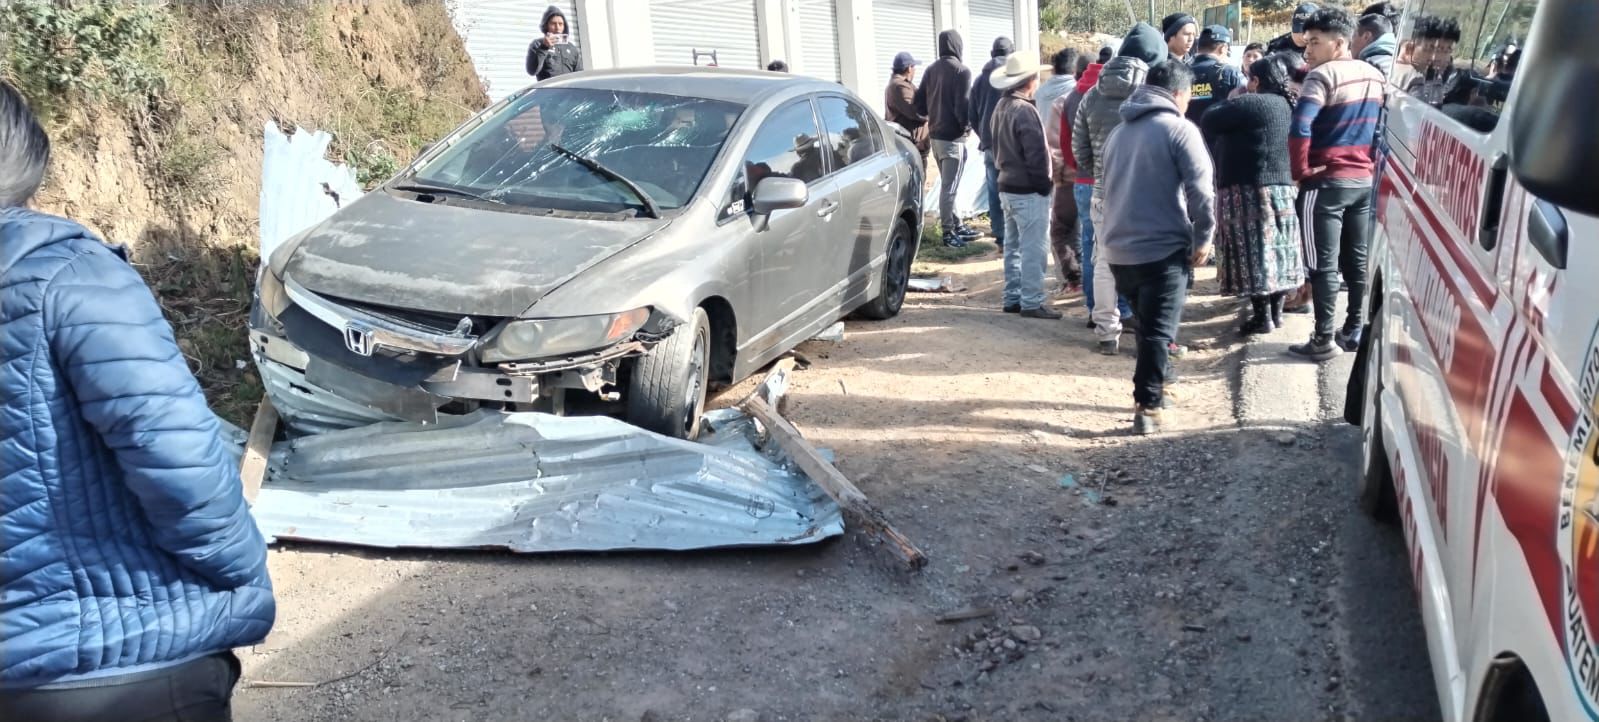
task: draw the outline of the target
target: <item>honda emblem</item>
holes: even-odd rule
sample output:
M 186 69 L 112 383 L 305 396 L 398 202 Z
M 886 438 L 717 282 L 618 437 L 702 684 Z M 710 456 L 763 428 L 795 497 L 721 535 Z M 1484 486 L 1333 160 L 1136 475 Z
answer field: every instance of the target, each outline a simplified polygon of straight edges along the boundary
M 374 345 L 373 336 L 373 329 L 368 325 L 354 321 L 346 322 L 344 330 L 344 338 L 347 348 L 352 352 L 361 356 L 368 356 L 372 354 Z

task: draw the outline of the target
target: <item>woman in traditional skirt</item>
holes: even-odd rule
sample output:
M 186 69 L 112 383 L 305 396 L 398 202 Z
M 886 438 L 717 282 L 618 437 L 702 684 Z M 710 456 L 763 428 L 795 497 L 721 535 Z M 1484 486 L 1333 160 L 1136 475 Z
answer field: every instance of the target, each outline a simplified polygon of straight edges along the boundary
M 1217 255 L 1221 258 L 1220 277 L 1223 294 L 1250 298 L 1254 313 L 1241 329 L 1244 334 L 1263 334 L 1280 325 L 1285 296 L 1305 282 L 1300 224 L 1294 207 L 1297 188 L 1291 176 L 1288 149 L 1288 134 L 1295 94 L 1291 84 L 1293 62 L 1283 54 L 1273 54 L 1255 61 L 1250 67 L 1249 93 L 1213 106 L 1203 115 L 1201 124 L 1214 149 L 1217 168 Z

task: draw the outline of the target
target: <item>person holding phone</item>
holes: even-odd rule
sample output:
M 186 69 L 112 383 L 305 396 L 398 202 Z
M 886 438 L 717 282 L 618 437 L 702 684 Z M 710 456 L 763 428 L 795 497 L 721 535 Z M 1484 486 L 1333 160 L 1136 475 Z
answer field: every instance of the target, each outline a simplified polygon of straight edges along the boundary
M 543 34 L 529 45 L 526 62 L 526 71 L 538 82 L 554 77 L 583 70 L 580 50 L 569 32 L 569 25 L 563 10 L 552 4 L 544 12 L 540 26 Z

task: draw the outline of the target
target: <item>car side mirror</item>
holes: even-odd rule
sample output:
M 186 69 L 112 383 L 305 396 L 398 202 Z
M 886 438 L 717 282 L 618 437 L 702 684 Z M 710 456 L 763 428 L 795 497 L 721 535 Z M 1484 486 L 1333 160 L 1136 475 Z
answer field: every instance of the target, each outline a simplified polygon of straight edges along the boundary
M 768 177 L 760 181 L 756 187 L 753 199 L 753 211 L 759 214 L 770 214 L 776 211 L 800 208 L 808 202 L 808 190 L 804 182 L 796 178 L 780 177 Z
M 775 211 L 802 208 L 808 201 L 808 190 L 804 182 L 798 179 L 789 177 L 767 177 L 757 183 L 752 201 L 753 220 L 756 232 L 765 232 L 769 226 L 770 215 Z

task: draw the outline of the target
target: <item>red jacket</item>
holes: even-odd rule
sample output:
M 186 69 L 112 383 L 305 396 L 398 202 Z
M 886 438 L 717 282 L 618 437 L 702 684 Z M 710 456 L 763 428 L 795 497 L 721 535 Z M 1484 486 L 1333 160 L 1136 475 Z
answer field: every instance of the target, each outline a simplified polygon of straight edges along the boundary
M 1059 133 L 1063 158 L 1068 168 L 1077 169 L 1077 163 L 1072 152 L 1072 127 L 1077 108 L 1082 98 L 1098 81 L 1104 65 L 1096 63 L 1090 65 L 1078 79 L 1075 89 L 1066 96 L 1066 104 L 1064 110 L 1060 115 L 1060 129 Z M 1091 177 L 1085 179 L 1079 174 L 1076 182 L 1092 185 L 1093 181 Z

